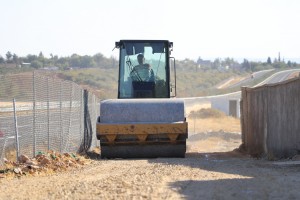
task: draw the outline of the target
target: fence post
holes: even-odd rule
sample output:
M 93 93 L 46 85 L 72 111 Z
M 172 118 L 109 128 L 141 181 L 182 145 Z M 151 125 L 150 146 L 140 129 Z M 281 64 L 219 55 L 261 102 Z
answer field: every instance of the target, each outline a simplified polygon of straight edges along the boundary
M 84 90 L 81 89 L 81 94 L 80 98 L 81 96 L 80 101 L 80 117 L 79 115 L 80 119 L 80 132 L 79 132 L 81 137 L 81 135 L 85 135 L 83 134 L 82 133 L 82 125 L 84 122 L 83 121 L 83 117 L 82 117 L 84 114 L 83 105 L 84 101 L 83 100 L 84 96 L 83 92 L 84 94 Z
M 93 110 L 94 110 L 93 114 L 93 118 L 92 118 L 94 122 L 94 124 L 92 124 L 92 127 L 95 127 L 96 123 L 95 125 L 95 121 L 97 121 L 98 114 L 97 111 L 97 106 L 96 108 L 97 103 L 95 102 L 97 102 L 95 94 L 93 94 Z M 96 134 L 93 134 L 92 140 L 94 141 L 94 147 L 97 147 L 97 141 Z
M 86 153 L 89 149 L 91 147 L 93 134 L 92 126 L 91 121 L 89 110 L 89 94 L 87 90 L 85 88 L 84 91 L 84 95 L 83 93 L 84 100 L 83 98 L 84 104 L 84 127 L 82 144 L 81 145 L 78 152 L 82 153 Z
M 15 97 L 13 100 L 14 119 L 15 131 L 15 135 L 16 141 L 15 139 L 16 143 L 16 161 L 18 161 L 19 155 L 19 139 L 18 128 L 17 121 L 16 108 Z
M 47 132 L 48 146 L 48 150 L 50 150 L 50 106 L 49 91 L 49 78 L 47 78 L 47 121 L 48 127 L 47 125 L 48 129 Z
M 60 152 L 62 152 L 62 139 L 63 139 L 62 137 L 63 133 L 62 135 L 63 130 L 62 115 L 62 82 L 60 82 Z
M 35 81 L 35 71 L 33 71 L 33 157 L 35 157 L 36 153 L 36 135 L 35 131 L 36 125 L 36 120 L 35 122 L 36 118 L 36 96 Z

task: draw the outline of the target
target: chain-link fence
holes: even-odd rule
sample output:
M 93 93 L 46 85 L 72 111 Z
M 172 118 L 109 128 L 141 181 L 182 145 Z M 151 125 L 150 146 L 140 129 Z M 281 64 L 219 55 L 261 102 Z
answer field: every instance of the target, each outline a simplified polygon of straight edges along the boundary
M 99 114 L 99 99 L 91 93 L 81 88 L 76 84 L 69 81 L 65 81 L 45 75 L 44 72 L 35 71 L 30 73 L 0 76 L 0 165 L 4 157 L 15 160 L 18 155 L 23 154 L 34 157 L 37 152 L 51 150 L 62 152 L 67 152 L 86 151 L 92 146 L 96 145 L 96 138 L 95 133 L 96 119 Z

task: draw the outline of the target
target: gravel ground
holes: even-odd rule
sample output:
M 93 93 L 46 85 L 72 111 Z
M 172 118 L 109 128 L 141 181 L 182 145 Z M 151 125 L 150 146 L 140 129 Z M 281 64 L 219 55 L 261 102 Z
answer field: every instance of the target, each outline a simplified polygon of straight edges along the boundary
M 0 178 L 0 199 L 300 199 L 300 193 L 299 187 L 300 183 L 300 169 L 299 165 L 274 162 L 254 159 L 240 153 L 232 150 L 240 145 L 240 141 L 236 133 L 230 134 L 226 138 L 226 133 L 206 133 L 192 136 L 188 144 L 188 152 L 185 158 L 131 159 L 127 160 L 123 159 L 105 160 L 94 158 L 91 164 L 84 166 L 83 168 L 47 176 L 27 177 L 8 179 Z

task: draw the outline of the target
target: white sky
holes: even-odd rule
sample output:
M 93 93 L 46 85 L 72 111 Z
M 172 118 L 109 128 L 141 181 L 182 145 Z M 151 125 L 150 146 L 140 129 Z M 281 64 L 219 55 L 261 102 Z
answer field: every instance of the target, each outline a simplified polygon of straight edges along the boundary
M 200 56 L 204 59 L 210 59 L 218 57 L 249 58 L 258 58 L 277 57 L 279 51 L 284 58 L 300 58 L 300 0 L 166 0 L 39 0 L 0 0 L 0 17 L 1 21 L 0 32 L 0 53 L 4 58 L 7 51 L 23 56 L 30 54 L 38 54 L 41 50 L 47 58 L 52 53 L 59 56 L 68 56 L 74 53 L 82 55 L 93 55 L 99 52 L 108 57 L 119 54 L 116 49 L 113 53 L 114 42 L 123 39 L 167 39 L 174 42 L 173 56 L 179 59 L 189 58 L 196 59 Z

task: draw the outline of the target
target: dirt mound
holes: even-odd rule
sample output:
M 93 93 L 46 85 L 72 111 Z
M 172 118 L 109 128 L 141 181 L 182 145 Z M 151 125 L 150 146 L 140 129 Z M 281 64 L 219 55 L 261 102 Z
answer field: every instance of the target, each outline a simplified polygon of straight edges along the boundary
M 19 155 L 18 162 L 10 161 L 4 158 L 4 166 L 0 166 L 0 178 L 13 177 L 18 176 L 16 177 L 31 175 L 44 175 L 51 174 L 62 171 L 65 171 L 71 168 L 78 168 L 84 165 L 89 163 L 90 161 L 82 156 L 72 153 L 67 153 L 61 154 L 57 152 L 53 151 L 46 152 L 39 152 L 34 158 L 30 158 L 25 155 Z

